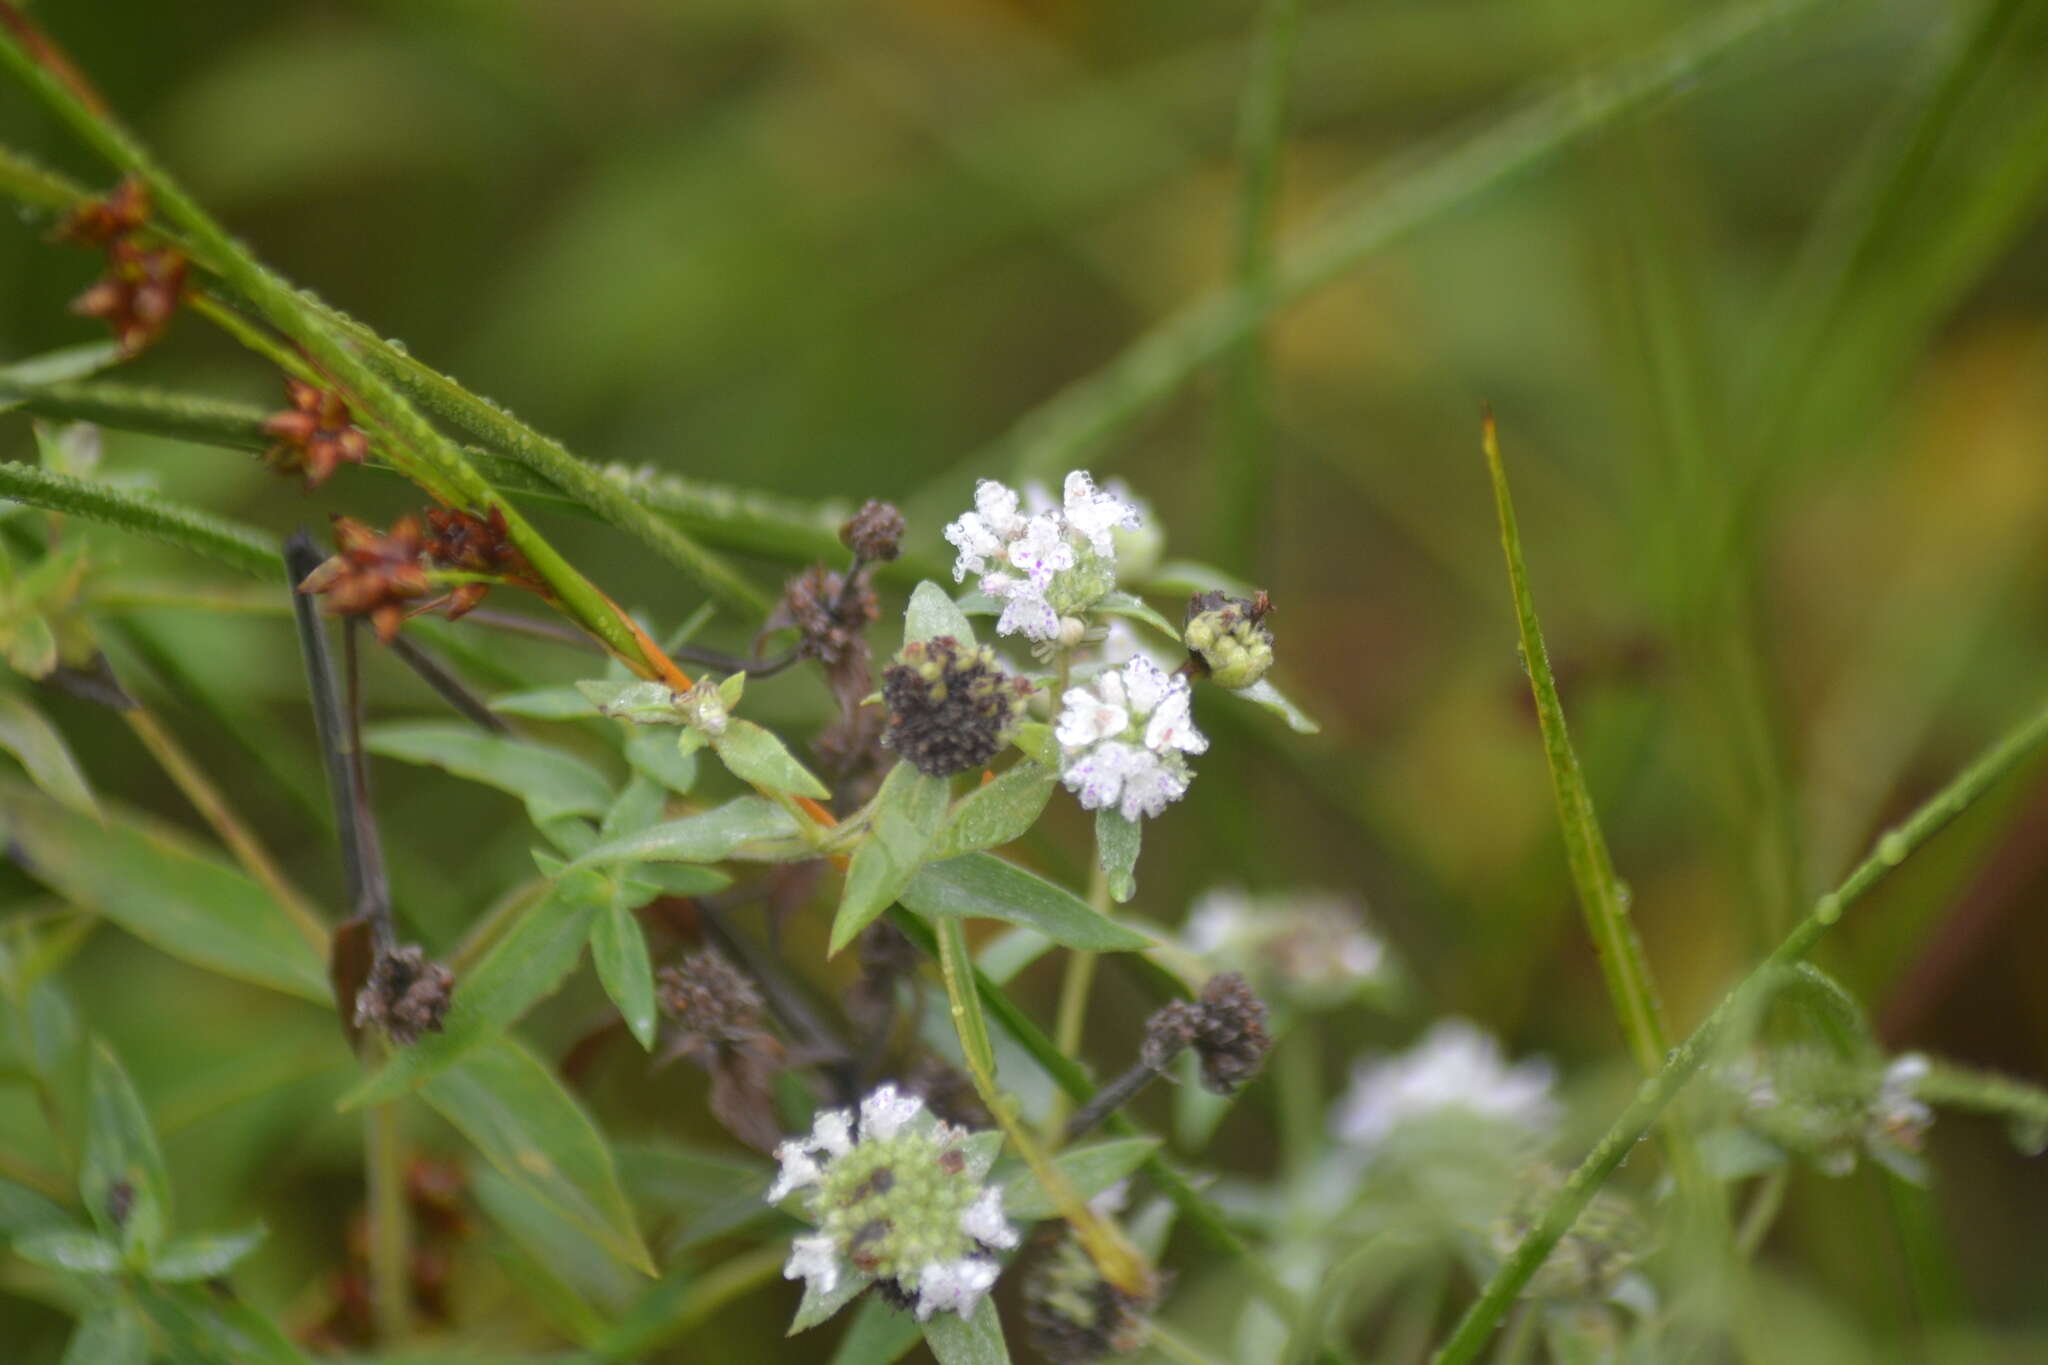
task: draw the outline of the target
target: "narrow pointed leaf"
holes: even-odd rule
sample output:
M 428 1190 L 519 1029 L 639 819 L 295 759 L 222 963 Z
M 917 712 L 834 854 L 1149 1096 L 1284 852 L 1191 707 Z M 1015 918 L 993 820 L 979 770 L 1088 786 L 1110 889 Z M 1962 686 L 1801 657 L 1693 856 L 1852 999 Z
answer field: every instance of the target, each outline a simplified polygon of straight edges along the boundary
M 925 918 L 988 918 L 1031 927 L 1064 946 L 1092 951 L 1130 951 L 1152 945 L 1151 937 L 1104 917 L 1075 895 L 988 853 L 975 853 L 922 867 L 899 898 L 906 907 Z
M 561 687 L 534 689 L 500 696 L 490 701 L 490 709 L 501 714 L 540 720 L 564 720 L 598 716 L 597 708 L 576 685 Z
M 34 783 L 51 797 L 73 811 L 98 818 L 98 809 L 86 780 L 61 733 L 31 703 L 12 691 L 0 691 L 0 747 L 15 755 Z
M 62 807 L 24 785 L 0 782 L 0 831 L 22 871 L 72 903 L 103 915 L 157 948 L 197 966 L 325 1005 L 330 998 L 325 964 L 260 886 L 231 864 L 195 849 L 184 837 L 110 809 L 103 824 Z
M 186 1362 L 225 1362 L 229 1365 L 306 1365 L 306 1357 L 277 1324 L 246 1303 L 199 1285 L 156 1285 L 143 1280 L 132 1287 L 135 1301 L 171 1345 L 170 1359 L 182 1365 Z
M 281 564 L 281 551 L 276 541 L 265 533 L 149 493 L 55 473 L 33 465 L 0 462 L 0 497 L 149 536 L 213 559 L 268 582 L 275 580 Z
M 1097 810 L 1095 830 L 1098 860 L 1106 876 L 1111 896 L 1119 904 L 1128 902 L 1135 893 L 1135 866 L 1139 857 L 1142 833 L 1141 825 L 1109 807 Z
M 384 1066 L 345 1095 L 339 1103 L 342 1109 L 387 1102 L 462 1060 L 468 1054 L 504 1034 L 534 1003 L 553 993 L 576 964 L 597 915 L 607 906 L 613 890 L 607 878 L 586 870 L 563 876 L 548 895 L 529 907 L 474 968 L 457 980 L 443 1029 L 397 1051 Z
M 837 953 L 893 903 L 921 866 L 947 810 L 949 792 L 946 780 L 923 774 L 907 761 L 899 761 L 886 777 L 873 802 L 867 833 L 853 855 L 832 929 L 828 953 Z
M 964 1319 L 953 1313 L 938 1313 L 923 1325 L 925 1339 L 939 1365 L 1008 1365 L 1010 1359 L 996 1307 L 992 1299 L 983 1298 L 971 1319 Z
M 370 752 L 400 761 L 437 767 L 468 780 L 491 786 L 524 800 L 536 825 L 567 815 L 601 816 L 612 801 L 611 785 L 597 771 L 568 754 L 525 741 L 487 733 L 456 723 L 418 723 L 377 726 L 366 732 L 365 745 Z
M 672 731 L 635 729 L 625 743 L 625 756 L 630 766 L 676 794 L 688 794 L 694 788 L 698 773 L 698 761 L 695 755 L 681 753 Z
M 622 1264 L 651 1276 L 656 1273 L 619 1183 L 610 1149 L 592 1120 L 549 1067 L 512 1038 L 503 1036 L 473 1050 L 459 1063 L 432 1078 L 420 1090 L 424 1100 L 456 1127 L 501 1174 L 577 1225 Z
M 928 581 L 918 583 L 911 595 L 905 617 L 905 642 L 925 641 L 944 636 L 951 636 L 964 645 L 971 646 L 976 643 L 974 631 L 967 615 L 938 584 Z
M 941 861 L 981 850 L 999 847 L 1022 837 L 1039 818 L 1057 784 L 1057 772 L 1035 761 L 1023 761 L 956 801 L 929 852 L 931 861 Z
M 1181 632 L 1165 616 L 1131 593 L 1114 590 L 1097 601 L 1092 610 L 1139 621 L 1178 644 L 1182 637 Z
M 630 1031 L 645 1049 L 652 1049 L 656 1034 L 655 993 L 651 962 L 643 932 L 624 895 L 614 893 L 606 909 L 593 918 L 590 939 L 596 971 L 608 995 L 618 1007 Z
M 794 820 L 785 810 L 763 797 L 748 795 L 700 813 L 660 824 L 636 835 L 602 844 L 580 857 L 572 867 L 606 866 L 656 862 L 708 863 L 734 856 L 747 844 L 792 838 L 798 833 Z
M 727 721 L 725 730 L 711 741 L 725 765 L 736 777 L 758 787 L 824 800 L 829 798 L 830 791 L 793 757 L 777 736 L 748 720 L 734 716 Z
M 813 1281 L 806 1280 L 799 1306 L 785 1335 L 792 1336 L 816 1326 L 834 1316 L 873 1283 L 873 1278 L 853 1271 L 848 1267 L 842 1267 L 840 1281 L 831 1292 L 821 1292 Z
M 110 1274 L 122 1268 L 122 1255 L 119 1246 L 109 1238 L 79 1229 L 56 1229 L 31 1234 L 17 1240 L 13 1245 L 14 1253 L 32 1263 L 52 1269 L 78 1274 Z
M 148 1272 L 158 1282 L 180 1282 L 211 1279 L 224 1274 L 257 1247 L 267 1235 L 267 1229 L 259 1224 L 234 1233 L 198 1236 L 171 1241 L 152 1261 Z
M 1283 694 L 1267 679 L 1261 679 L 1248 687 L 1236 691 L 1234 695 L 1260 706 L 1280 716 L 1296 734 L 1320 734 L 1320 725 Z

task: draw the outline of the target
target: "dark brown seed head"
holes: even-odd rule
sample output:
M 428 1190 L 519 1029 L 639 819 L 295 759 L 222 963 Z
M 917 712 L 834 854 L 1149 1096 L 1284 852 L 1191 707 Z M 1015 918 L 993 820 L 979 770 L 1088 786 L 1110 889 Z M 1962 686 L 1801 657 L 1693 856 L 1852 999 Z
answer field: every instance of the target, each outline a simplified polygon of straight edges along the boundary
M 908 643 L 884 675 L 883 692 L 891 723 L 885 741 L 925 775 L 943 777 L 980 768 L 999 753 L 1019 722 L 1032 685 L 1004 671 L 989 648 L 965 646 L 952 636 Z
M 906 525 L 901 512 L 891 504 L 871 499 L 841 527 L 840 540 L 862 560 L 870 562 L 892 561 L 898 557 Z
M 681 964 L 663 968 L 658 976 L 660 1004 L 685 1032 L 715 1047 L 728 1047 L 754 1039 L 763 1032 L 762 1018 L 763 999 L 755 984 L 717 950 L 708 948 L 686 957 Z
M 356 1021 L 359 1027 L 374 1023 L 398 1046 L 410 1046 L 427 1033 L 441 1031 L 454 986 L 453 975 L 444 967 L 427 959 L 420 945 L 408 944 L 378 952 L 369 977 L 356 999 Z

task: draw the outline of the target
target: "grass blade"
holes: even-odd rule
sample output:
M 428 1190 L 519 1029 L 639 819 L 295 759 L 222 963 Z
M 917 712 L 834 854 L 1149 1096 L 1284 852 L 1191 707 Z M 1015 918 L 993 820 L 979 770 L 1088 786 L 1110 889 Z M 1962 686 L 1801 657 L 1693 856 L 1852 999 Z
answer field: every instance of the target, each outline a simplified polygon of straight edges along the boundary
M 1665 1027 L 1640 940 L 1629 917 L 1626 894 L 1616 874 L 1577 755 L 1572 746 L 1528 582 L 1517 523 L 1492 417 L 1488 414 L 1483 427 L 1483 447 L 1494 492 L 1525 666 L 1530 680 L 1572 877 L 1628 1046 L 1644 1073 L 1655 1073 L 1664 1063 L 1667 1048 Z
M 133 531 L 200 554 L 270 583 L 275 580 L 281 553 L 277 542 L 265 533 L 153 495 L 83 480 L 20 463 L 0 463 L 0 496 L 30 505 Z

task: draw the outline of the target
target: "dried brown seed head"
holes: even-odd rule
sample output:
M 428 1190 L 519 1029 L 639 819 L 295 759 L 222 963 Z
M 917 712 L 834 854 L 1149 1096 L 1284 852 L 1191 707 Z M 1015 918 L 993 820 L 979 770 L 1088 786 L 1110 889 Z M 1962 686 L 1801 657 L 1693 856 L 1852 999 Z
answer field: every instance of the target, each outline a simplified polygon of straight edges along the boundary
M 905 531 L 905 521 L 900 511 L 891 504 L 876 500 L 870 500 L 841 527 L 840 540 L 860 559 L 867 562 L 883 562 L 895 560 L 900 553 L 901 541 Z
M 410 1046 L 427 1033 L 441 1031 L 454 987 L 453 974 L 439 964 L 428 960 L 420 945 L 408 944 L 380 951 L 356 1002 L 356 1021 L 359 1026 L 375 1023 L 395 1045 Z

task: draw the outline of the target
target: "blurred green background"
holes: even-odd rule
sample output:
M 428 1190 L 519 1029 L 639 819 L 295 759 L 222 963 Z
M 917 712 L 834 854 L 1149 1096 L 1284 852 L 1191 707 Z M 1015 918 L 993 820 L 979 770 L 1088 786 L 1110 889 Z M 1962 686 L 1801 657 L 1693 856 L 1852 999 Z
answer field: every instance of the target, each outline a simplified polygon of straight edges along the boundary
M 2048 60 L 2040 25 L 1947 85 L 1980 5 L 1890 0 L 1810 6 L 1639 115 L 1614 120 L 1378 249 L 1274 325 L 1258 435 L 1233 446 L 1229 390 L 1211 370 L 1078 461 L 1151 499 L 1173 556 L 1210 560 L 1273 593 L 1284 683 L 1327 727 L 1303 740 L 1213 698 L 1200 718 L 1215 740 L 1190 798 L 1150 831 L 1137 909 L 1169 922 L 1211 885 L 1331 887 L 1361 895 L 1436 1009 L 1468 1013 L 1580 1075 L 1592 1133 L 1626 1094 L 1618 1036 L 1565 873 L 1476 442 L 1482 402 L 1499 415 L 1537 595 L 1577 736 L 1671 1014 L 1688 1025 L 1896 817 L 2040 696 L 2048 655 Z M 41 17 L 199 198 L 280 270 L 587 456 L 813 498 L 899 500 L 928 549 L 976 476 L 1011 473 L 989 450 L 1019 417 L 1230 276 L 1241 179 L 1234 138 L 1258 8 L 1219 0 L 695 0 L 389 0 L 383 3 L 73 1 Z M 1705 7 L 1643 0 L 1312 0 L 1303 16 L 1276 205 L 1282 240 L 1555 87 L 1667 40 Z M 316 1275 L 355 1196 L 352 1126 L 330 1117 L 322 1078 L 220 1110 L 235 1085 L 335 1060 L 330 1024 L 101 933 L 69 976 L 90 1020 L 120 1043 L 153 1106 L 218 1114 L 169 1139 L 194 1224 L 262 1213 L 278 1232 L 262 1275 L 279 1301 Z M 2035 771 L 1989 800 L 1840 928 L 1822 958 L 1868 1003 L 1887 1042 L 2039 1078 L 2048 1062 L 2048 786 Z M 309 721 L 287 621 L 163 615 L 136 626 L 175 695 L 172 718 L 310 887 L 333 894 Z M 1932 1137 L 1939 1240 L 1960 1313 L 2019 1343 L 2048 1332 L 2048 1173 L 1991 1124 L 1944 1117 Z M 1789 1327 L 1820 1341 L 1881 1339 L 1915 1319 L 1896 1222 L 1878 1180 L 1800 1181 L 1766 1254 Z M 430 942 L 448 942 L 523 872 L 530 835 L 513 801 L 389 764 L 377 776 L 402 909 Z M 109 465 L 278 531 L 338 511 L 380 521 L 409 504 L 394 482 L 347 473 L 310 498 L 222 453 L 110 435 Z M 0 355 L 15 358 L 96 334 L 64 310 L 96 265 L 15 220 L 0 228 Z M 270 372 L 188 317 L 123 377 L 276 405 Z M 612 532 L 554 518 L 570 555 L 618 598 L 670 624 L 697 605 L 694 589 Z M 177 799 L 95 712 L 52 703 L 102 789 L 184 821 Z M 677 1067 L 607 1120 L 702 1134 L 700 1078 Z M 0 93 L 4 136 L 96 185 L 108 179 L 12 89 Z M 762 1298 L 728 1312 L 689 1360 L 764 1359 L 780 1322 Z M 1105 1068 L 1149 999 L 1111 966 L 1096 1019 Z M 1403 1040 L 1415 1026 L 1359 1014 L 1325 1039 L 1333 1081 L 1347 1052 Z M 766 714 L 808 728 L 824 713 L 823 689 L 795 678 L 759 688 Z M 1217 1159 L 1256 1170 L 1270 1141 L 1256 1103 L 1224 1130 Z M 547 1007 L 536 1034 L 567 1039 L 599 1003 L 583 986 Z M 379 661 L 376 712 L 423 714 L 427 695 Z M 62 1336 L 54 1314 L 0 1309 L 0 1330 L 43 1350 Z M 1062 818 L 1048 865 L 1078 877 L 1081 820 Z M 536 648 L 511 655 L 547 678 L 573 677 L 577 662 Z M 1025 1001 L 1048 1018 L 1057 979 L 1043 967 L 1024 979 Z M 28 423 L 11 419 L 0 438 L 26 458 Z M 721 619 L 712 635 L 743 643 L 752 623 Z

